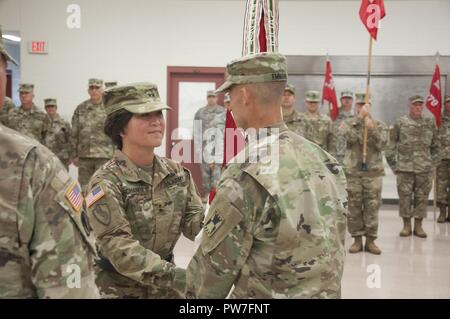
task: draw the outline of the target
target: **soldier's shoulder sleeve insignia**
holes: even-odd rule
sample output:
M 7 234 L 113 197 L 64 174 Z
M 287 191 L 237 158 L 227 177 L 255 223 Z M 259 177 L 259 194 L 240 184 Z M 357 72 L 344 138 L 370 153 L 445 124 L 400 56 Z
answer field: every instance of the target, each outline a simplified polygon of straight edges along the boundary
M 70 184 L 65 193 L 65 197 L 68 202 L 77 213 L 81 211 L 83 204 L 83 200 L 84 200 L 79 183 L 75 181 Z
M 86 197 L 86 202 L 87 208 L 91 207 L 92 205 L 106 195 L 105 194 L 105 193 L 101 185 L 102 184 L 99 184 L 93 188 L 88 194 Z
M 224 220 L 223 219 L 218 213 L 216 210 L 213 215 L 207 222 L 204 226 L 205 231 L 209 238 L 210 237 L 222 226 Z
M 105 226 L 109 226 L 111 222 L 111 215 L 107 204 L 96 204 L 92 211 L 94 216 L 98 221 L 100 223 L 104 225 Z

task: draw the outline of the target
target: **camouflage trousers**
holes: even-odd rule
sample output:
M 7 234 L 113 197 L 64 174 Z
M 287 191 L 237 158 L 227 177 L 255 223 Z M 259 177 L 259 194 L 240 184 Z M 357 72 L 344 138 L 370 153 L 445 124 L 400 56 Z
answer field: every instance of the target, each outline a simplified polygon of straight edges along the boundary
M 210 168 L 210 164 L 201 164 L 200 167 L 202 178 L 202 184 L 203 190 L 205 194 L 209 194 L 210 190 L 216 186 L 219 180 L 221 172 L 220 165 L 215 164 L 211 167 Z
M 79 160 L 78 175 L 78 179 L 80 184 L 84 191 L 90 179 L 95 172 L 110 159 L 106 158 L 80 158 Z
M 439 206 L 448 206 L 450 203 L 450 159 L 446 159 L 441 161 L 440 165 L 437 168 L 437 181 L 436 185 L 437 197 L 437 202 Z
M 361 236 L 377 237 L 378 225 L 378 213 L 382 203 L 381 192 L 382 194 L 382 177 L 367 177 L 347 175 L 348 207 L 348 216 L 347 220 L 348 224 L 348 230 L 352 237 Z
M 432 176 L 431 172 L 427 173 L 397 172 L 397 187 L 399 198 L 399 213 L 401 218 L 409 218 L 413 217 L 418 218 L 426 218 L 429 194 L 432 187 Z

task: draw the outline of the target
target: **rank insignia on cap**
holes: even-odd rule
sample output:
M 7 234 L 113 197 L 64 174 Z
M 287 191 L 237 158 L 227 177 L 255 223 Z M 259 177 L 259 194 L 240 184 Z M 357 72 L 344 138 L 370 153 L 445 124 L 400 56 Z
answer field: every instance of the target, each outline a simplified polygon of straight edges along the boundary
M 205 224 L 204 228 L 209 238 L 210 237 L 220 228 L 220 227 L 223 223 L 224 220 L 223 219 L 216 211 L 211 219 Z
M 88 208 L 90 207 L 96 202 L 104 196 L 105 196 L 105 193 L 100 185 L 97 185 L 86 197 L 86 204 Z
M 66 198 L 73 208 L 77 213 L 81 210 L 83 202 L 83 196 L 81 192 L 81 190 L 77 182 L 73 182 L 66 192 L 65 196 Z

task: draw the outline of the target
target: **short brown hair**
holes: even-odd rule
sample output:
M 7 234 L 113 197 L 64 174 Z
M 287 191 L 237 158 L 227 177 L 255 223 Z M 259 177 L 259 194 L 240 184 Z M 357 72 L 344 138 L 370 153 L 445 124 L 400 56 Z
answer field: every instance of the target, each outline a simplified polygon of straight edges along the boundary
M 104 133 L 111 138 L 114 145 L 121 151 L 123 146 L 121 134 L 134 114 L 124 109 L 119 110 L 119 111 L 112 113 L 108 115 L 105 121 L 104 128 Z

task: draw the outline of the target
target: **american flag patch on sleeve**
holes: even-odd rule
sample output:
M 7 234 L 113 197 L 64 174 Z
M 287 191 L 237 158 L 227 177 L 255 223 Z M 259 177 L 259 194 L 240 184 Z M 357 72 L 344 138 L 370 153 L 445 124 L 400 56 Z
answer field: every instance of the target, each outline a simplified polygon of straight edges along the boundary
M 81 192 L 81 190 L 77 182 L 73 182 L 66 192 L 65 197 L 76 212 L 80 212 L 83 202 L 83 196 Z
M 97 201 L 102 198 L 105 194 L 101 186 L 99 185 L 92 189 L 92 190 L 86 197 L 86 204 L 88 208 L 94 204 Z

